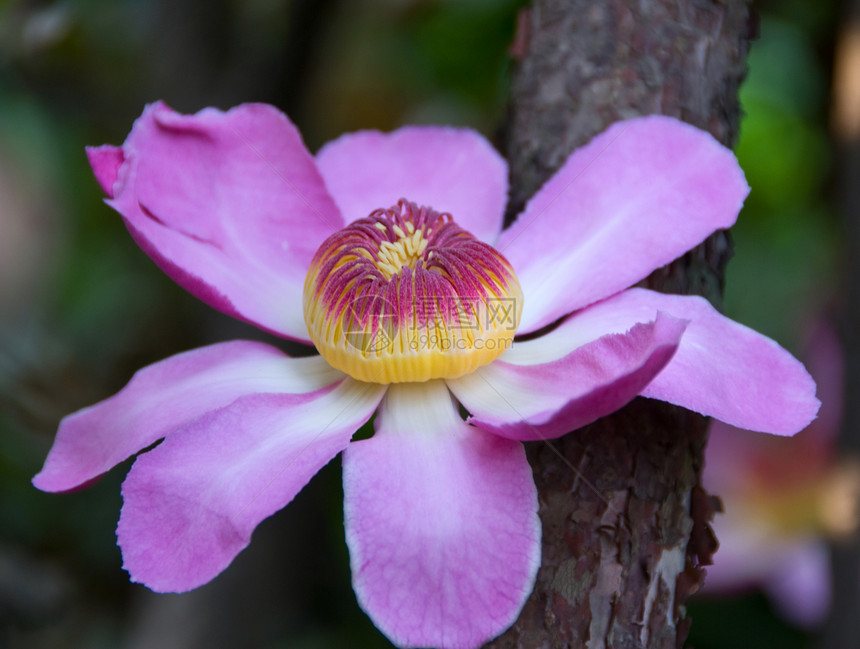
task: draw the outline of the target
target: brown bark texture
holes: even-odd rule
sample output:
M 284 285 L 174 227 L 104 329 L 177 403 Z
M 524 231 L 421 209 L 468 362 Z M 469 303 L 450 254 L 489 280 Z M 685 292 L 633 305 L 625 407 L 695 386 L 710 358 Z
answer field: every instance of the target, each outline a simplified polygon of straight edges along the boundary
M 701 416 L 658 402 L 639 398 L 623 410 L 551 443 L 534 443 L 527 448 L 538 488 L 543 531 L 542 563 L 535 588 L 515 626 L 486 646 L 496 649 L 673 649 L 684 645 L 689 623 L 684 614 L 686 598 L 699 587 L 716 544 L 708 524 L 718 503 L 699 486 L 708 425 Z M 536 0 L 522 16 L 506 139 L 512 177 L 512 215 L 559 168 L 569 153 L 616 120 L 652 113 L 669 114 L 706 130 L 727 146 L 735 144 L 740 116 L 737 90 L 746 72 L 748 42 L 755 30 L 747 0 Z M 653 274 L 644 285 L 672 293 L 701 294 L 720 306 L 723 271 L 732 247 L 726 233 L 717 233 L 691 253 Z

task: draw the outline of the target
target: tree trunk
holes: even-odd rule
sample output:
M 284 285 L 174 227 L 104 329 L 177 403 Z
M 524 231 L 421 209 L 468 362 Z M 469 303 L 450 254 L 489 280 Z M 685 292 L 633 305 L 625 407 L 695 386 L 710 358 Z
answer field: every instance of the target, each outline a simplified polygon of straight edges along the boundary
M 534 591 L 514 627 L 487 646 L 497 649 L 628 648 L 673 648 L 683 646 L 689 622 L 683 618 L 686 599 L 703 581 L 700 565 L 708 563 L 715 546 L 708 523 L 717 504 L 700 486 L 707 422 L 698 415 L 651 400 L 638 399 L 628 407 L 552 444 L 533 443 L 528 449 L 539 493 L 544 538 L 542 564 Z M 753 31 L 747 0 L 536 0 L 522 20 L 507 139 L 512 178 L 512 214 L 518 213 L 527 199 L 559 168 L 569 153 L 616 120 L 652 113 L 672 115 L 710 132 L 729 147 L 736 139 L 740 114 L 737 92 L 745 73 L 748 41 Z M 656 272 L 645 282 L 650 288 L 677 293 L 698 293 L 720 305 L 723 270 L 731 249 L 727 235 L 719 232 L 687 256 Z

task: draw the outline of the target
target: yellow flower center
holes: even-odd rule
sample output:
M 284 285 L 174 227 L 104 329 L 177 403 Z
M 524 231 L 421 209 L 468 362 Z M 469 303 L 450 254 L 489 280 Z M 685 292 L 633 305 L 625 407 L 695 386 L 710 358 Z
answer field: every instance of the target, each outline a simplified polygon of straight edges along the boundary
M 398 225 L 394 225 L 390 228 L 398 238 L 394 243 L 385 240 L 381 242 L 376 265 L 382 273 L 386 280 L 391 280 L 404 266 L 413 269 L 427 247 L 428 243 L 423 230 L 416 230 L 411 220 L 405 223 L 406 232 Z M 384 233 L 387 228 L 385 224 L 378 223 L 374 226 Z
M 401 199 L 397 206 L 378 210 L 335 233 L 323 243 L 313 259 L 305 281 L 304 315 L 310 336 L 322 356 L 335 367 L 360 380 L 378 383 L 415 382 L 462 376 L 498 357 L 512 342 L 522 311 L 522 292 L 511 265 L 500 253 L 455 224 L 451 216 Z

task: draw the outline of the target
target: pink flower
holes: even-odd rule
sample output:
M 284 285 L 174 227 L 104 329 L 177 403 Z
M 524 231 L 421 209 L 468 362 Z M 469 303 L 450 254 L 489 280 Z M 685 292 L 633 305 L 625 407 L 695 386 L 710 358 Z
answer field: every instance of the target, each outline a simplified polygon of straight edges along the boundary
M 725 513 L 717 516 L 713 524 L 720 546 L 708 571 L 704 594 L 730 593 L 758 587 L 768 594 L 778 611 L 787 619 L 800 626 L 810 627 L 823 623 L 830 604 L 831 584 L 827 539 L 852 534 L 857 528 L 857 503 L 860 496 L 860 471 L 856 465 L 840 462 L 836 452 L 836 437 L 842 424 L 843 351 L 834 331 L 826 323 L 815 327 L 807 362 L 825 400 L 817 419 L 793 439 L 785 440 L 759 435 L 716 421 L 712 424 L 703 479 L 705 488 L 722 499 Z
M 638 394 L 671 402 L 752 430 L 790 435 L 807 425 L 818 409 L 813 383 L 801 364 L 772 341 L 720 315 L 702 298 L 666 295 L 629 287 L 734 220 L 749 189 L 733 156 L 708 135 L 673 119 L 655 116 L 618 123 L 571 156 L 508 229 L 501 231 L 507 191 L 506 163 L 479 134 L 460 128 L 420 127 L 345 135 L 311 157 L 291 121 L 269 105 L 244 105 L 224 113 L 210 108 L 188 117 L 156 103 L 146 109 L 122 147 L 105 146 L 88 150 L 94 173 L 137 242 L 169 276 L 208 304 L 279 336 L 316 345 L 323 356 L 292 359 L 270 345 L 237 340 L 187 352 L 142 369 L 119 394 L 65 418 L 35 486 L 57 492 L 80 487 L 163 437 L 164 442 L 138 457 L 125 480 L 117 537 L 130 578 L 157 591 L 186 591 L 212 580 L 248 544 L 255 525 L 287 504 L 320 468 L 343 450 L 346 534 L 357 600 L 381 631 L 399 646 L 476 647 L 513 624 L 533 585 L 540 558 L 539 503 L 521 441 L 554 438 L 620 408 Z M 378 410 L 373 438 L 350 443 L 351 435 Z M 513 334 L 531 334 L 557 322 L 556 327 L 531 340 L 512 342 Z M 457 403 L 472 414 L 464 423 Z

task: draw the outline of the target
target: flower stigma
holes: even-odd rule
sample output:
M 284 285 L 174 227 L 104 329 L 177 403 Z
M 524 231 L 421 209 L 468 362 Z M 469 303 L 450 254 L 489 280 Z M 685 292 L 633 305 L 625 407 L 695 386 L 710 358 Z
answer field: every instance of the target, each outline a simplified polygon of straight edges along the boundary
M 374 210 L 369 216 L 354 221 L 325 240 L 313 258 L 304 284 L 304 318 L 311 338 L 321 355 L 333 366 L 359 380 L 376 383 L 420 382 L 440 378 L 457 378 L 491 362 L 511 345 L 523 308 L 522 291 L 512 267 L 502 254 L 456 224 L 451 215 L 401 199 L 395 207 Z

